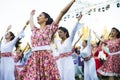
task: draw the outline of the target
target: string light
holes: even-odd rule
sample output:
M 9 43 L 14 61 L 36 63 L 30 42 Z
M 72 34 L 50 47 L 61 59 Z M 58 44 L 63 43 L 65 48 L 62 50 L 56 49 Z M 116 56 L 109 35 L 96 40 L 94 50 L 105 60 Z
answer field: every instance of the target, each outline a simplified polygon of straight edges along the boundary
M 120 3 L 117 3 L 117 7 L 119 8 L 120 7 Z
M 96 8 L 94 8 L 93 11 L 96 12 Z
M 106 7 L 106 9 L 107 11 L 110 7 L 109 3 Z
M 105 8 L 103 7 L 102 6 L 102 11 L 105 12 Z
M 98 8 L 98 12 L 102 11 L 101 10 L 101 8 Z
M 73 6 L 68 12 L 68 14 L 66 14 L 64 20 L 65 18 L 65 22 L 67 18 L 75 18 L 76 17 L 81 13 L 84 15 L 89 14 L 87 15 L 91 15 L 93 13 L 91 12 L 96 12 L 96 11 L 100 12 L 104 12 L 109 9 L 110 9 L 110 4 L 117 3 L 116 5 L 119 9 L 120 5 L 120 0 L 107 0 L 106 2 L 106 0 L 100 3 L 95 4 L 85 3 L 87 2 L 83 3 L 82 2 L 81 0 L 76 0 L 75 4 Z

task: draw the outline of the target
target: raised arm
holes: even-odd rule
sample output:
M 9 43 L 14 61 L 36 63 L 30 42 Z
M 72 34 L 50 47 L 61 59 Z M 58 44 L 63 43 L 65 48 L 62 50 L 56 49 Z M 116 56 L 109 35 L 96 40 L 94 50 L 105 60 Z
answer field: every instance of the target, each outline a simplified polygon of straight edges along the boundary
M 11 29 L 12 25 L 9 25 L 7 28 L 6 33 Z
M 0 43 L 4 38 L 5 40 L 5 36 L 7 32 L 11 29 L 12 25 L 9 25 L 6 30 L 2 37 L 1 36 Z
M 19 33 L 11 42 L 13 43 L 13 45 L 17 43 L 19 44 L 20 42 L 21 44 L 20 40 L 25 36 L 24 31 L 29 23 L 29 20 L 28 20 L 21 31 Z
M 55 21 L 55 24 L 59 24 L 60 21 L 67 11 L 68 11 L 75 1 L 76 0 L 71 0 L 71 2 L 62 9 Z
M 94 34 L 96 38 L 102 42 L 104 42 L 104 39 L 101 38 L 96 34 L 97 33 L 93 31 Z
M 29 23 L 29 20 L 28 20 L 23 28 L 24 31 L 25 29 Z
M 71 42 L 72 42 L 77 31 L 77 30 L 81 28 L 82 24 L 79 23 L 80 19 L 81 21 L 82 15 L 81 13 L 80 16 L 76 19 L 78 20 L 76 24 L 71 33 L 70 38 Z
M 91 30 L 89 30 L 89 35 L 87 40 L 87 44 L 90 48 L 91 46 L 91 42 L 90 44 L 91 38 Z
M 73 46 L 74 49 L 76 45 L 80 40 L 83 35 L 82 33 L 80 36 Z
M 35 10 L 32 10 L 30 14 L 30 18 L 29 21 L 31 30 L 33 30 L 34 26 L 34 22 L 33 17 L 35 13 Z
M 74 52 L 76 44 L 78 43 L 83 35 L 84 34 L 81 34 L 77 41 L 74 43 L 72 50 L 72 52 Z

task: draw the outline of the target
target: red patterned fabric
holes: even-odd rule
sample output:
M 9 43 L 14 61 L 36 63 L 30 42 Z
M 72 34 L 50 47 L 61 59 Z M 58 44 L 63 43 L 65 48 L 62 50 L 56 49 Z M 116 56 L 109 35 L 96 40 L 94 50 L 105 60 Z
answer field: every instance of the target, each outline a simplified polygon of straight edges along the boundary
M 102 65 L 102 64 L 99 58 L 98 57 L 100 49 L 101 51 L 101 46 L 99 46 L 97 50 L 94 54 L 93 56 L 94 56 L 96 67 L 96 72 Z M 98 75 L 98 72 L 97 73 Z
M 1 53 L 1 57 L 11 57 L 12 55 L 12 53 L 11 52 L 7 52 L 5 53 Z
M 58 56 L 55 57 L 55 60 L 57 60 L 61 58 L 67 57 L 72 55 L 72 52 L 65 52 L 67 53 L 62 53 Z
M 113 55 L 108 55 L 107 59 L 104 64 L 99 68 L 101 69 L 98 69 L 98 72 L 103 75 L 106 76 L 118 76 L 119 75 L 120 77 L 120 54 L 117 54 Z M 109 48 L 110 53 L 112 53 L 120 51 L 120 38 L 118 39 L 117 39 L 106 42 L 107 43 L 107 47 Z
M 25 66 L 21 72 L 21 74 L 22 80 L 60 80 L 60 76 L 57 68 L 56 63 L 52 55 L 51 51 L 47 50 L 49 51 L 45 50 L 37 50 L 39 51 L 35 51 L 31 53 L 30 57 L 29 57 Z M 59 27 L 53 24 L 51 25 L 47 25 L 45 29 L 42 29 L 42 30 L 36 27 L 34 27 L 31 38 L 32 43 L 32 47 L 42 46 L 49 45 L 50 45 L 50 43 L 52 36 L 57 29 Z
M 15 76 L 15 79 L 18 80 L 22 80 L 22 77 L 21 79 L 19 68 L 23 68 L 23 65 L 16 65 L 15 68 L 14 72 Z

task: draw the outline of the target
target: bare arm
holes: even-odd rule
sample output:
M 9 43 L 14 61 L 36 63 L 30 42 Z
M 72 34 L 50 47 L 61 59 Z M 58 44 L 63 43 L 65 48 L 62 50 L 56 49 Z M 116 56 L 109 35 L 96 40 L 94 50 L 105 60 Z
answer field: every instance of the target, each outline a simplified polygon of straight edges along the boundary
M 6 32 L 7 32 L 11 29 L 12 25 L 9 25 L 7 28 Z
M 32 10 L 30 14 L 30 18 L 29 21 L 31 30 L 33 30 L 34 26 L 34 22 L 33 17 L 35 13 L 35 10 Z
M 76 0 L 71 0 L 71 2 L 62 9 L 55 21 L 55 24 L 59 24 L 60 21 L 67 11 L 68 11 L 75 1 Z
M 29 23 L 29 20 L 28 20 L 23 28 L 24 31 L 25 29 Z
M 93 31 L 93 32 L 97 39 L 101 41 L 102 42 L 104 42 L 104 39 L 100 38 L 96 33 L 96 32 Z
M 74 49 L 76 45 L 79 41 L 83 35 L 84 34 L 81 34 L 77 41 L 75 43 L 73 47 Z

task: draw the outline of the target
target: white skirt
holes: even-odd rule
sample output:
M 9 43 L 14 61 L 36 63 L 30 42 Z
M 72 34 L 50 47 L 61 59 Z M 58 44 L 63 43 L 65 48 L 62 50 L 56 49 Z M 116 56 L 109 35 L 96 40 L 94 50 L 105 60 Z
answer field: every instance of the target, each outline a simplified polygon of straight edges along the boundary
M 60 61 L 58 68 L 59 66 L 61 76 L 61 80 L 75 80 L 75 69 L 73 60 L 72 56 L 68 56 L 70 57 L 66 57 L 62 58 L 58 61 Z
M 3 57 L 1 58 L 0 69 L 0 80 L 15 80 L 14 71 L 14 66 L 15 68 L 14 64 L 15 65 L 14 61 L 12 57 Z
M 97 74 L 96 71 L 96 67 L 94 58 L 89 59 L 91 60 L 85 61 L 84 62 L 84 80 L 98 80 Z

